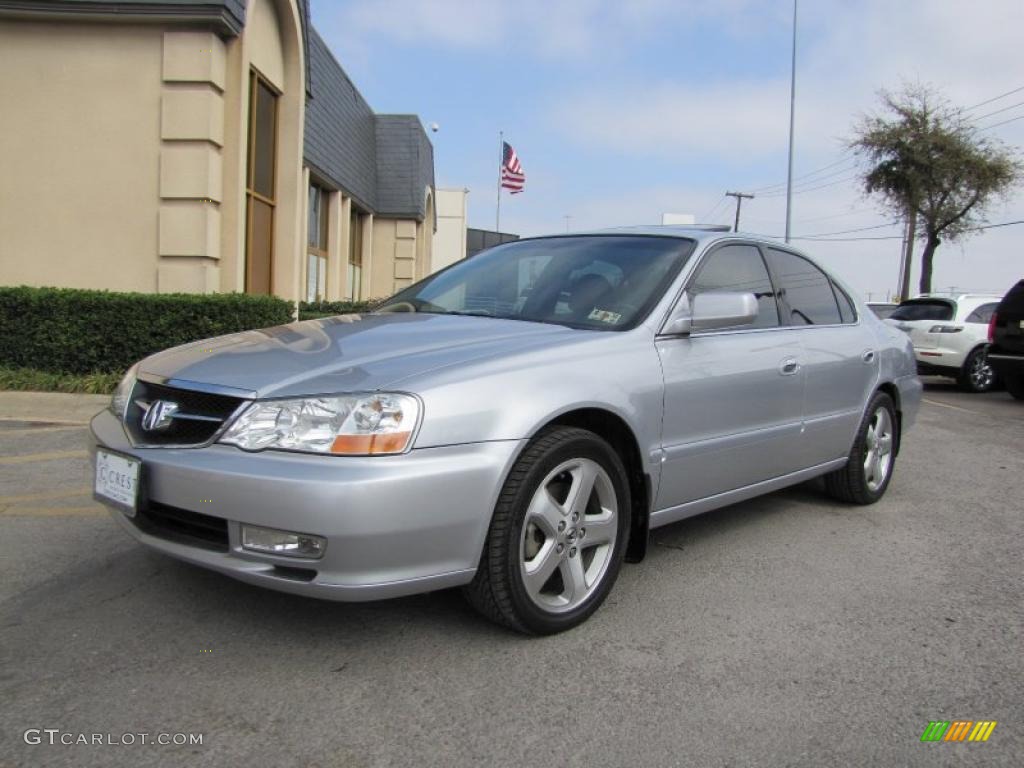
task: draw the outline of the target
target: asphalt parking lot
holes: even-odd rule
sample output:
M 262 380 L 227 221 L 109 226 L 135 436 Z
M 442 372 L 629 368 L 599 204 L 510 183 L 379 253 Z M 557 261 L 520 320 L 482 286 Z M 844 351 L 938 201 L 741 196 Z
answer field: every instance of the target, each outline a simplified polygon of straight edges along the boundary
M 808 484 L 658 530 L 646 562 L 625 568 L 608 602 L 585 626 L 560 636 L 531 640 L 488 625 L 449 592 L 374 604 L 334 604 L 260 590 L 141 549 L 89 497 L 84 427 L 22 420 L 0 424 L 0 765 L 547 766 L 701 766 L 1020 765 L 1024 749 L 1024 599 L 1024 405 L 1001 392 L 969 397 L 946 383 L 929 383 L 917 428 L 906 437 L 889 494 L 876 506 L 855 509 L 829 501 L 815 484 Z M 24 743 L 27 729 L 56 729 L 69 734 L 202 734 L 202 745 L 52 745 Z M 987 743 L 921 743 L 921 735 L 930 720 L 996 720 L 998 724 Z

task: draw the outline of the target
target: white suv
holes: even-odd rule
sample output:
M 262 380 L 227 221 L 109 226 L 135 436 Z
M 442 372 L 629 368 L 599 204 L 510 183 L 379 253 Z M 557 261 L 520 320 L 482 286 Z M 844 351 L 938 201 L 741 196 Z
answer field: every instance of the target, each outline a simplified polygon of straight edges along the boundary
M 928 293 L 903 302 L 885 322 L 908 333 L 913 343 L 919 374 L 948 376 L 956 379 L 961 389 L 970 392 L 983 392 L 992 389 L 996 383 L 996 375 L 986 359 L 988 341 L 987 328 L 990 319 L 1001 297 L 987 294 L 956 294 Z

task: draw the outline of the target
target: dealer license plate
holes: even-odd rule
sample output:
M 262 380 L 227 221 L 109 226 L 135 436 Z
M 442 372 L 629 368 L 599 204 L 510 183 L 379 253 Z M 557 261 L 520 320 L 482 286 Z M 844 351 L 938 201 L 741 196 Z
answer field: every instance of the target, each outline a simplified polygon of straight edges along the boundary
M 99 501 L 113 505 L 123 510 L 131 518 L 136 514 L 141 464 L 139 460 L 100 449 L 96 455 L 96 468 L 94 494 Z

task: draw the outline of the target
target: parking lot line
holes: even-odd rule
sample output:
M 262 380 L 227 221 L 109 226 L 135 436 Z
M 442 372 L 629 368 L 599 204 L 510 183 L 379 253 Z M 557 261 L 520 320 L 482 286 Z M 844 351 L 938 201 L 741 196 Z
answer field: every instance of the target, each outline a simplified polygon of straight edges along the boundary
M 64 516 L 77 517 L 102 517 L 108 514 L 107 509 L 97 504 L 88 506 L 54 507 L 20 507 L 16 506 L 4 508 L 0 508 L 0 516 L 5 517 L 60 517 Z
M 72 498 L 78 496 L 87 496 L 91 494 L 91 488 L 84 486 L 79 488 L 6 496 L 0 496 L 0 507 L 22 502 L 50 500 L 68 498 Z
M 74 451 L 62 451 L 21 455 L 0 457 L 0 465 L 12 465 L 30 463 L 69 458 L 85 458 L 89 452 L 82 450 Z
M 88 425 L 65 425 L 61 426 L 53 426 L 7 429 L 0 425 L 0 438 L 7 436 L 12 436 L 31 435 L 64 431 L 80 431 L 86 429 Z
M 975 415 L 981 416 L 986 415 L 980 412 L 954 405 L 930 399 L 931 398 L 922 398 L 924 402 L 929 404 L 952 409 Z

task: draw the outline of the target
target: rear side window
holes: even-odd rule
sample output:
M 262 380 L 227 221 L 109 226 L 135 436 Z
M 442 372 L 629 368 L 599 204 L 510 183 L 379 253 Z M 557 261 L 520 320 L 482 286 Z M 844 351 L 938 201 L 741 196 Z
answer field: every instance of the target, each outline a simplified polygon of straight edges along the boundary
M 926 299 L 918 299 L 902 302 L 889 318 L 895 320 L 913 321 L 920 320 L 929 320 L 948 321 L 953 319 L 955 308 L 952 302 L 942 300 Z
M 833 282 L 832 286 L 838 302 L 842 323 L 854 323 L 856 320 L 856 312 L 852 300 L 837 284 Z
M 967 316 L 965 322 L 971 323 L 988 324 L 994 311 L 997 307 L 998 303 L 994 302 L 986 304 L 980 306 Z
M 758 249 L 754 246 L 737 244 L 723 246 L 710 253 L 703 261 L 695 278 L 687 289 L 691 298 L 701 293 L 716 292 L 736 292 L 753 293 L 758 302 L 758 316 L 751 325 L 738 327 L 754 328 L 775 327 L 779 325 L 779 315 L 774 292 L 768 271 Z
M 836 297 L 831 282 L 825 274 L 808 260 L 789 252 L 768 248 L 767 253 L 768 262 L 782 293 L 785 305 L 788 305 L 789 317 L 785 319 L 787 325 L 808 325 L 839 324 L 842 320 Z

